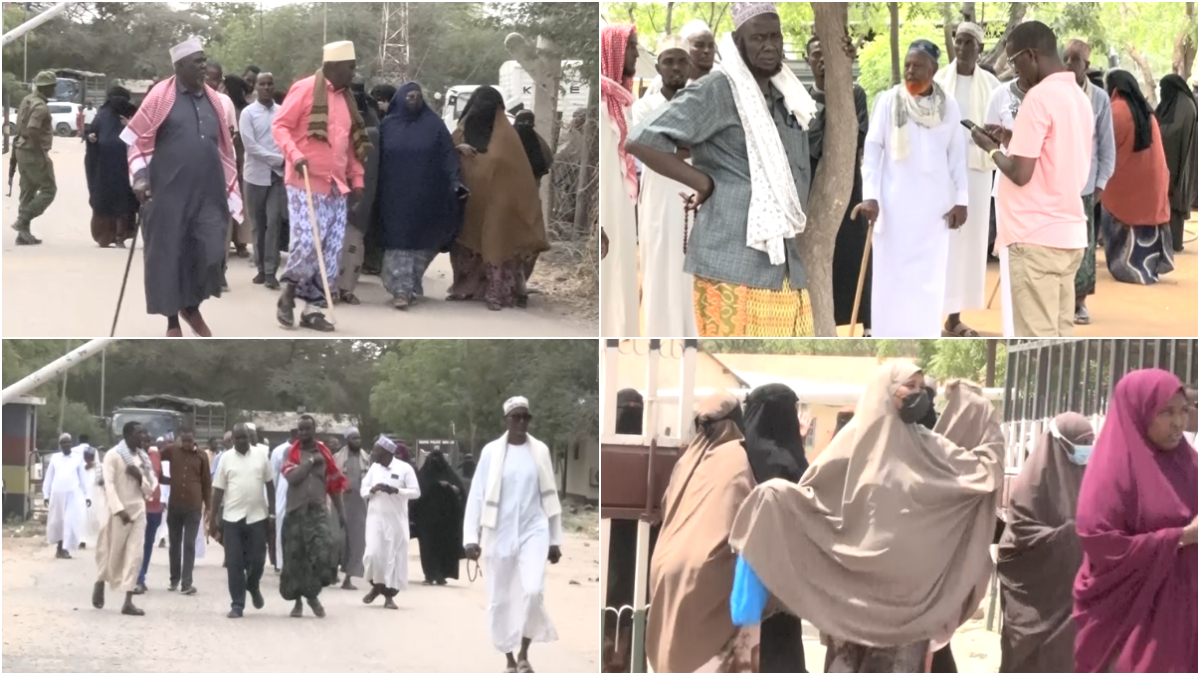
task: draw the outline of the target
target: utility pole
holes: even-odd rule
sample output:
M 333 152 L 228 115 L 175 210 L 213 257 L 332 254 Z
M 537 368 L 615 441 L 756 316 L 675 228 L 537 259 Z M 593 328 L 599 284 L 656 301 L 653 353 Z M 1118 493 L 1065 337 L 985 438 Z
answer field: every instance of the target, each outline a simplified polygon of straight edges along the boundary
M 378 75 L 390 84 L 397 85 L 410 79 L 409 69 L 411 61 L 409 37 L 409 2 L 383 2 L 382 7 L 381 37 L 379 50 L 379 68 Z

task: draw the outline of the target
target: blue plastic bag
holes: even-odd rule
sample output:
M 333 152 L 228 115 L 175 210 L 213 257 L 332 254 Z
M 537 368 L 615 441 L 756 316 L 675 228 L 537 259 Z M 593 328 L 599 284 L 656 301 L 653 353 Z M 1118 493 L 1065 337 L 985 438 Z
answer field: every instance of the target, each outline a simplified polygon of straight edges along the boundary
M 734 624 L 739 627 L 751 626 L 760 623 L 768 600 L 768 591 L 749 564 L 739 555 L 736 562 L 735 575 L 731 596 L 731 615 Z

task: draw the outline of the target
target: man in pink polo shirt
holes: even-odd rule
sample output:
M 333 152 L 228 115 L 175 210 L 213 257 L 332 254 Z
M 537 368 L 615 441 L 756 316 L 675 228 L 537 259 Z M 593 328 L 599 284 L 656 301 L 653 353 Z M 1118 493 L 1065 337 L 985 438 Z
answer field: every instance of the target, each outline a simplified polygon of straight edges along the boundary
M 974 142 L 992 157 L 1000 173 L 996 203 L 998 214 L 997 248 L 1006 247 L 1008 251 L 1014 329 L 1017 337 L 1068 337 L 1073 335 L 1075 306 L 1074 278 L 1088 244 L 1087 221 L 1079 195 L 1088 181 L 1094 126 L 1091 105 L 1060 58 L 1053 30 L 1041 22 L 1029 21 L 1014 28 L 1006 47 L 1009 63 L 1032 87 L 1024 99 L 1012 133 L 990 124 L 987 131 L 1005 143 L 1007 155 L 978 128 L 972 134 Z
M 300 321 L 300 326 L 327 333 L 335 329 L 321 311 L 326 307 L 324 283 L 336 283 L 348 212 L 357 209 L 364 185 L 363 161 L 370 146 L 364 125 L 349 88 L 356 66 L 353 42 L 343 41 L 325 45 L 322 70 L 293 84 L 273 121 L 272 133 L 285 158 L 285 181 L 291 230 L 288 263 L 281 277 L 282 287 L 276 319 L 286 327 L 293 327 L 295 299 L 299 298 L 306 302 Z M 327 279 L 322 279 L 317 257 L 306 192 L 305 171 L 312 190 L 313 208 L 320 233 L 322 251 Z

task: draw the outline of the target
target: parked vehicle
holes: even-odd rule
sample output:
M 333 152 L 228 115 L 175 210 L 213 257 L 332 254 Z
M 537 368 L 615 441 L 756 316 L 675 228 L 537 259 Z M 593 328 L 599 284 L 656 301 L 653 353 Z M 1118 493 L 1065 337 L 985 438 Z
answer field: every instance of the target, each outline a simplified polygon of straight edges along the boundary
M 57 136 L 70 136 L 79 132 L 77 125 L 77 115 L 81 106 L 75 103 L 53 102 L 48 103 L 51 114 L 53 133 Z

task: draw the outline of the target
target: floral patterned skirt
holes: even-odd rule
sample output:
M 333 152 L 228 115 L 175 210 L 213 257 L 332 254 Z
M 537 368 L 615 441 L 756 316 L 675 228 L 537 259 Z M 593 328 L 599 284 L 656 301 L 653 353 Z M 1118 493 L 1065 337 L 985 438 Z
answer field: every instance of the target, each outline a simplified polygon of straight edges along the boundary
M 492 309 L 522 305 L 527 297 L 525 284 L 526 278 L 526 262 L 518 258 L 509 259 L 498 265 L 487 263 L 480 254 L 456 242 L 451 247 L 450 255 L 454 281 L 450 291 L 450 300 L 485 300 Z

